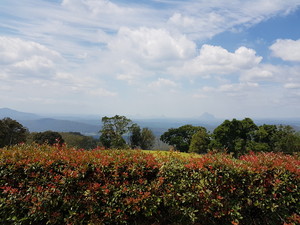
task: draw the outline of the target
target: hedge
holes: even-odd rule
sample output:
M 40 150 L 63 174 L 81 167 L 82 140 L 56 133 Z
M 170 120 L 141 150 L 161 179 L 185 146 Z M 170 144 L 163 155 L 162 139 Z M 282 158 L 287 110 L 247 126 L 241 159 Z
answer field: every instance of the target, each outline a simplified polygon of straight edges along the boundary
M 91 151 L 78 150 L 64 146 L 30 145 L 23 144 L 7 148 L 0 149 L 0 218 L 1 224 L 147 224 L 246 224 L 300 224 L 300 156 L 275 153 L 251 153 L 238 159 L 226 154 L 209 154 L 198 157 L 183 157 L 179 153 L 161 154 L 153 154 L 130 150 L 107 150 L 95 149 Z

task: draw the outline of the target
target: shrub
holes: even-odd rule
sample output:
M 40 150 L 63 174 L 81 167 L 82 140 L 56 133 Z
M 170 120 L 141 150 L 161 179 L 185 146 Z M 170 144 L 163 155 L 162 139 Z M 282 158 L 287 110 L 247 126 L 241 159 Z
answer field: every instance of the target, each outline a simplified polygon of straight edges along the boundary
M 105 150 L 95 149 L 91 151 L 78 150 L 57 145 L 53 146 L 41 145 L 18 145 L 13 147 L 0 149 L 0 219 L 3 224 L 178 224 L 293 224 L 299 223 L 300 207 L 300 192 L 299 188 L 300 172 L 300 160 L 298 156 L 269 153 L 250 154 L 237 159 L 225 154 L 208 154 L 201 157 L 184 157 L 177 153 L 163 154 L 152 154 L 139 151 Z

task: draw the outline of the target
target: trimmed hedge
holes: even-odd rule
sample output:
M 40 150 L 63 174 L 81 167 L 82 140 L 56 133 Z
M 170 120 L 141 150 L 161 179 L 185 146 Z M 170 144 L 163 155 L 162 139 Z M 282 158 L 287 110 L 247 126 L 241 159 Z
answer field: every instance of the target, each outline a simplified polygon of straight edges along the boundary
M 97 149 L 90 151 L 76 150 L 65 146 L 29 145 L 20 145 L 9 148 L 0 149 L 0 224 L 158 224 L 300 224 L 300 157 L 275 153 L 252 153 L 237 159 L 225 154 L 209 154 L 198 157 L 183 157 L 179 153 L 161 154 L 153 154 L 140 151 L 103 150 Z

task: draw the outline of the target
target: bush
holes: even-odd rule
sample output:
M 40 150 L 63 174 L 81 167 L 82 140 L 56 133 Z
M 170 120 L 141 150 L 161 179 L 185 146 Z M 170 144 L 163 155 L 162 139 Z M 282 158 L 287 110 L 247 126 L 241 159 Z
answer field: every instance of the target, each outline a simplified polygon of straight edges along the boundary
M 298 156 L 269 153 L 250 154 L 237 159 L 225 154 L 209 154 L 198 157 L 184 157 L 177 153 L 163 154 L 152 154 L 139 151 L 105 150 L 95 149 L 91 151 L 84 151 L 57 145 L 53 146 L 41 145 L 20 145 L 9 148 L 0 149 L 0 221 L 4 224 L 179 224 L 293 224 L 299 223 L 300 207 L 300 160 Z

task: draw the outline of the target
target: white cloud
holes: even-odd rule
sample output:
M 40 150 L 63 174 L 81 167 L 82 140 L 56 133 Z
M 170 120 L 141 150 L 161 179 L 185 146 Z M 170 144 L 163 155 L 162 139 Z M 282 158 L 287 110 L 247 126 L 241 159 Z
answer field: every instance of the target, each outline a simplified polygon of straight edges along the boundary
M 118 32 L 117 36 L 111 40 L 108 44 L 109 49 L 116 54 L 120 54 L 123 56 L 132 57 L 139 60 L 160 61 L 176 60 L 181 59 L 185 59 L 191 57 L 195 52 L 195 43 L 187 39 L 184 35 L 180 35 L 172 36 L 167 30 L 163 29 L 154 29 L 150 28 L 142 27 L 138 29 L 131 29 L 126 27 L 122 27 Z
M 165 87 L 174 88 L 178 87 L 178 84 L 175 82 L 171 80 L 163 78 L 158 78 L 158 80 L 151 83 L 149 85 L 150 88 L 161 88 Z
M 61 59 L 60 54 L 38 43 L 30 41 L 25 41 L 18 38 L 14 38 L 2 36 L 0 36 L 0 65 L 6 64 L 7 65 L 28 60 L 29 57 L 36 57 L 35 61 L 39 61 L 38 60 L 37 58 L 41 59 L 42 58 L 46 58 L 50 60 L 54 60 Z
M 293 61 L 300 62 L 300 39 L 296 40 L 286 39 L 279 39 L 269 48 L 271 49 L 274 56 L 277 57 L 278 57 L 286 61 Z
M 239 83 L 233 83 L 223 84 L 217 87 L 212 87 L 206 86 L 201 89 L 202 92 L 206 93 L 210 92 L 229 93 L 243 93 L 246 91 L 253 90 L 253 88 L 255 88 L 259 87 L 259 85 L 258 83 L 248 82 L 243 82 Z
M 18 76 L 29 78 L 35 76 L 47 78 L 53 75 L 55 67 L 59 67 L 63 61 L 63 59 L 58 52 L 51 50 L 48 48 L 35 42 L 29 41 L 25 41 L 18 38 L 3 37 L 3 35 L 0 39 L 0 73 L 2 70 L 3 73 L 12 78 Z
M 254 0 L 232 1 L 221 0 L 219 1 L 187 1 L 177 1 L 177 11 L 172 14 L 169 18 L 168 23 L 171 27 L 171 29 L 176 29 L 179 31 L 183 32 L 193 39 L 204 40 L 224 31 L 233 30 L 231 31 L 243 29 L 268 19 L 275 15 L 282 14 L 286 14 L 291 11 L 297 9 L 300 3 L 293 0 L 281 1 L 283 0 Z
M 261 64 L 243 72 L 240 77 L 240 80 L 244 82 L 259 81 L 273 81 L 277 80 L 275 76 L 281 72 L 282 72 L 281 68 L 273 65 L 271 64 Z
M 230 74 L 250 69 L 258 65 L 261 61 L 263 57 L 256 56 L 256 52 L 252 49 L 244 47 L 239 47 L 236 51 L 232 53 L 223 48 L 219 46 L 203 45 L 200 50 L 199 55 L 195 58 L 189 61 L 186 61 L 181 68 L 176 67 L 170 68 L 170 72 L 176 75 L 183 75 L 187 76 L 191 75 L 198 76 L 208 76 L 212 74 Z

